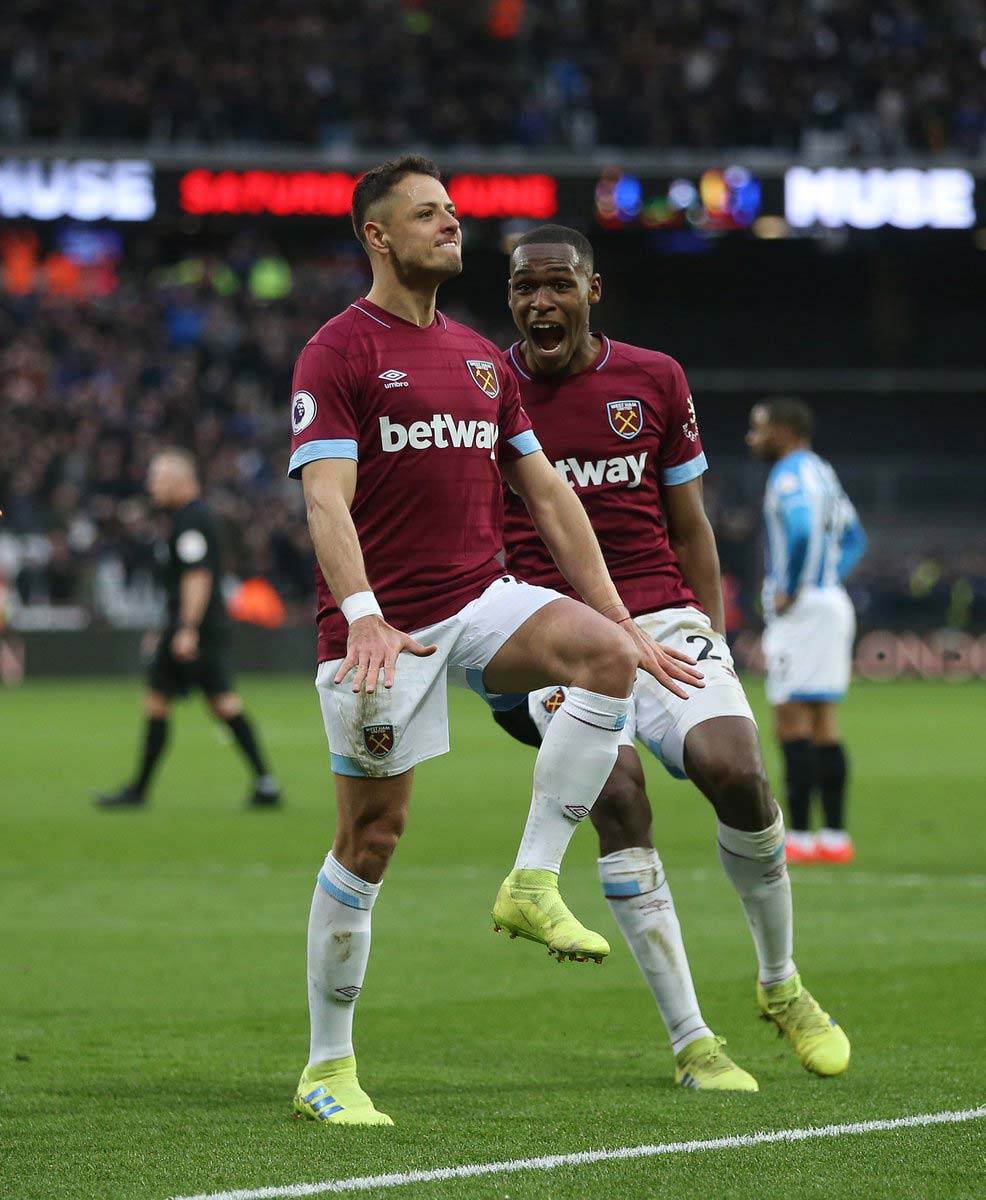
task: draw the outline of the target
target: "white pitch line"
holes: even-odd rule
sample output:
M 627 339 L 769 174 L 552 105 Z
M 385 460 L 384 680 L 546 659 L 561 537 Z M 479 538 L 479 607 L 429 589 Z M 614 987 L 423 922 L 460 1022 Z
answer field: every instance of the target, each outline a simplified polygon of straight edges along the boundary
M 533 1170 L 550 1170 L 566 1166 L 583 1166 L 599 1162 L 635 1159 L 712 1150 L 738 1149 L 774 1143 L 793 1142 L 923 1126 L 960 1123 L 986 1118 L 986 1104 L 973 1109 L 922 1114 L 906 1117 L 727 1136 L 708 1140 L 655 1144 L 467 1165 L 290 1185 L 266 1187 L 175 1197 L 171 1200 L 291 1200 L 295 1198 L 390 1188 L 413 1184 Z

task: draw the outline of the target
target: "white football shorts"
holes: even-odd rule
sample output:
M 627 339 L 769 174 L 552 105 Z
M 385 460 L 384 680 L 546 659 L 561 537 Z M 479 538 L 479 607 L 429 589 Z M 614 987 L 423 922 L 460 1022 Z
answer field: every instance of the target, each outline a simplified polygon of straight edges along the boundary
M 769 703 L 774 706 L 789 702 L 821 702 L 838 701 L 844 698 L 850 681 L 856 621 L 852 603 L 844 588 L 838 587 L 805 587 L 800 590 L 790 608 L 770 621 L 765 630 L 762 645 L 766 667 L 766 692 Z
M 643 671 L 637 671 L 633 706 L 620 740 L 621 745 L 633 745 L 635 737 L 654 754 L 674 777 L 684 779 L 684 743 L 688 732 L 698 724 L 719 716 L 740 716 L 756 722 L 736 672 L 726 640 L 712 629 L 710 620 L 703 612 L 690 608 L 665 610 L 635 618 L 637 624 L 654 640 L 689 654 L 698 660 L 705 679 L 705 688 L 684 687 L 689 699 L 680 699 Z M 552 687 L 528 694 L 528 712 L 543 737 L 552 716 L 564 699 L 564 688 Z
M 332 682 L 343 659 L 320 662 L 315 679 L 329 745 L 332 772 L 357 777 L 386 777 L 401 774 L 422 761 L 449 752 L 447 685 L 472 687 L 492 707 L 513 707 L 524 697 L 487 695 L 482 682 L 483 670 L 506 641 L 536 612 L 562 595 L 552 589 L 526 584 L 508 575 L 496 580 L 454 616 L 412 632 L 415 639 L 424 644 L 438 644 L 438 651 L 426 658 L 403 653 L 398 657 L 393 688 L 387 689 L 380 683 L 374 694 L 352 692 L 352 670 L 338 686 Z

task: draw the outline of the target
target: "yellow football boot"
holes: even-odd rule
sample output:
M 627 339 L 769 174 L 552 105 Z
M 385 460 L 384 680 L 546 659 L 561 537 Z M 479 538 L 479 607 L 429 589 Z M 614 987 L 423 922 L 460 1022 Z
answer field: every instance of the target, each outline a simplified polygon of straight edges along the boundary
M 675 1057 L 675 1085 L 692 1089 L 728 1091 L 759 1092 L 757 1080 L 737 1065 L 722 1049 L 726 1044 L 725 1039 L 715 1036 L 706 1036 L 695 1040 L 684 1047 Z
M 788 980 L 765 987 L 758 982 L 757 989 L 758 1003 L 763 1017 L 773 1022 L 790 1041 L 799 1060 L 805 1068 L 821 1076 L 835 1076 L 845 1071 L 850 1061 L 850 1042 L 840 1026 L 821 1007 L 803 985 L 799 975 L 795 974 Z
M 356 1126 L 393 1126 L 393 1121 L 389 1116 L 378 1111 L 358 1083 L 355 1057 L 348 1057 L 315 1064 L 305 1068 L 294 1097 L 295 1113 L 324 1124 Z
M 602 936 L 584 927 L 567 908 L 558 891 L 558 876 L 552 871 L 531 869 L 514 869 L 500 887 L 492 912 L 494 931 L 507 930 L 511 938 L 520 937 L 545 945 L 551 955 L 560 962 L 566 960 L 581 962 L 592 960 L 600 964 L 610 951 L 609 944 Z

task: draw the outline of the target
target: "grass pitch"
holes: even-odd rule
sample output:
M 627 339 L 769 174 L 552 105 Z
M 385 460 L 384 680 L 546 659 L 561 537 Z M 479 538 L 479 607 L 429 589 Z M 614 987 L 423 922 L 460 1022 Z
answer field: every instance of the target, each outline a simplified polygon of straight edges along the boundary
M 90 792 L 121 783 L 133 765 L 138 729 L 136 682 L 36 683 L 0 695 L 0 1193 L 4 1200 L 143 1200 L 510 1159 L 972 1108 L 986 1102 L 984 1075 L 984 691 L 981 684 L 858 685 L 845 706 L 844 723 L 853 758 L 851 819 L 861 858 L 855 868 L 795 868 L 796 957 L 808 985 L 854 1040 L 851 1070 L 837 1081 L 811 1078 L 755 1012 L 753 951 L 738 902 L 717 866 L 712 811 L 693 789 L 648 764 L 657 839 L 674 890 L 704 1014 L 762 1086 L 759 1095 L 714 1096 L 673 1089 L 671 1057 L 653 1003 L 605 907 L 595 875 L 593 831 L 581 829 L 566 863 L 563 891 L 577 913 L 609 936 L 614 952 L 603 966 L 557 965 L 536 947 L 492 936 L 488 912 L 497 886 L 511 864 L 527 806 L 532 753 L 506 739 L 474 696 L 452 697 L 453 754 L 419 768 L 411 821 L 374 914 L 374 948 L 356 1023 L 362 1082 L 397 1128 L 342 1132 L 291 1119 L 291 1095 L 306 1055 L 305 924 L 314 877 L 332 837 L 332 807 L 328 755 L 310 679 L 247 677 L 241 685 L 289 797 L 283 812 L 243 812 L 247 779 L 232 749 L 195 700 L 177 711 L 170 748 L 148 812 L 101 813 L 90 807 Z M 594 1197 L 974 1197 L 986 1191 L 986 1121 L 405 1186 L 364 1195 L 532 1199 Z

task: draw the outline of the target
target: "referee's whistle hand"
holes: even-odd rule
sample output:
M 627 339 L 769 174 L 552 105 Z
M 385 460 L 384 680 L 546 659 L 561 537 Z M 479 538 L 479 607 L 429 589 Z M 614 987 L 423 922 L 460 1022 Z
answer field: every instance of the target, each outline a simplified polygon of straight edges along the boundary
M 199 640 L 197 631 L 189 628 L 181 628 L 174 635 L 171 642 L 171 650 L 175 659 L 184 662 L 192 661 L 198 657 Z

